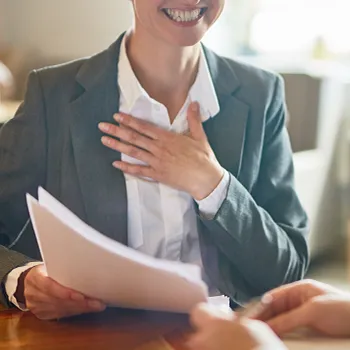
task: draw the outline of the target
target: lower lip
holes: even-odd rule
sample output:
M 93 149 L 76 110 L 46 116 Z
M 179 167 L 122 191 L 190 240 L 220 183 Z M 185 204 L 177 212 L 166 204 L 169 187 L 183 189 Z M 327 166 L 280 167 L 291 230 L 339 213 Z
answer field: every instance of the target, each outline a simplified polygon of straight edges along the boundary
M 168 15 L 163 12 L 163 15 L 168 19 L 174 24 L 177 26 L 182 27 L 192 27 L 198 24 L 203 18 L 205 14 L 205 13 L 201 15 L 198 19 L 192 21 L 182 22 L 178 22 L 168 17 Z

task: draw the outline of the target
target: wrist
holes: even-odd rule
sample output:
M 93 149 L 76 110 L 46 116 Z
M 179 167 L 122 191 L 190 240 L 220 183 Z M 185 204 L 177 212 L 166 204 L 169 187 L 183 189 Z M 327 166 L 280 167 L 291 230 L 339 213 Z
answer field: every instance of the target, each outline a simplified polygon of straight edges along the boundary
M 209 175 L 207 172 L 207 176 L 202 180 L 204 181 L 197 181 L 196 186 L 196 188 L 192 191 L 191 195 L 196 201 L 200 201 L 208 197 L 218 186 L 222 180 L 224 176 L 225 172 L 223 168 L 221 166 L 217 166 Z

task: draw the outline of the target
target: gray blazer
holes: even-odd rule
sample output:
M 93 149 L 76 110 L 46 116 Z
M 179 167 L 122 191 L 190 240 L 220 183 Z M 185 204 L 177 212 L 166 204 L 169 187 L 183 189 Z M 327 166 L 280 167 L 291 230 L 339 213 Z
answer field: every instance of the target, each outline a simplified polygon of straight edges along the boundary
M 275 75 L 219 56 L 204 48 L 221 109 L 220 114 L 204 123 L 209 141 L 221 165 L 230 172 L 230 183 L 227 197 L 213 221 L 198 217 L 201 251 L 205 270 L 210 279 L 219 290 L 237 303 L 242 303 L 276 286 L 302 278 L 308 265 L 307 230 L 307 218 L 294 190 L 292 153 L 285 125 L 284 87 L 281 79 Z M 113 121 L 112 116 L 119 108 L 119 94 L 117 65 L 121 41 L 122 36 L 106 50 L 90 58 L 78 60 L 67 64 L 35 71 L 30 74 L 25 100 L 14 118 L 0 130 L 0 280 L 2 284 L 1 302 L 9 307 L 4 287 L 5 276 L 14 268 L 41 257 L 28 215 L 25 199 L 27 191 L 36 197 L 38 185 L 45 188 L 87 223 L 104 234 L 124 244 L 127 242 L 127 200 L 124 174 L 111 166 L 112 162 L 120 158 L 120 154 L 105 148 L 100 141 L 101 134 L 97 127 L 99 121 Z

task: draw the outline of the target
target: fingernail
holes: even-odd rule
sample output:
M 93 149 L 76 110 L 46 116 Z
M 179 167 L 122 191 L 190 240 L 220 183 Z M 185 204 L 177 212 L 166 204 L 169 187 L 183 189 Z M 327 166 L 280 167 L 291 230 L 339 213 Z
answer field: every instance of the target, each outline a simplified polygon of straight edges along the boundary
M 271 304 L 273 300 L 273 296 L 271 294 L 267 293 L 266 294 L 265 293 L 261 299 L 261 302 L 266 305 Z
M 89 301 L 88 304 L 90 308 L 97 310 L 103 309 L 104 307 L 104 306 L 101 302 L 97 301 Z
M 119 163 L 117 162 L 113 162 L 113 164 L 112 165 L 116 168 L 120 169 L 121 167 Z
M 110 143 L 110 139 L 109 138 L 104 136 L 104 137 L 101 138 L 102 143 L 106 145 L 109 145 Z
M 106 123 L 99 123 L 98 125 L 100 130 L 105 131 L 107 132 L 109 129 L 109 125 Z
M 194 112 L 198 112 L 199 108 L 198 102 L 193 102 L 191 105 L 191 110 Z
M 121 122 L 123 121 L 123 116 L 119 114 L 115 114 L 114 117 L 116 121 Z

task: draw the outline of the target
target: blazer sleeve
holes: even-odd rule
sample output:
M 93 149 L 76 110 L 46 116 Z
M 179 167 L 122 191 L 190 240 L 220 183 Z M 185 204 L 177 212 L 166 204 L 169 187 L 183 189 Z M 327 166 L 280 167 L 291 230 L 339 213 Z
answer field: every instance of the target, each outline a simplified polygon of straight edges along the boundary
M 237 303 L 247 302 L 250 298 L 261 295 L 272 288 L 303 278 L 308 265 L 309 256 L 306 236 L 308 232 L 308 220 L 295 191 L 294 184 L 294 172 L 291 147 L 285 124 L 286 114 L 285 110 L 284 87 L 282 79 L 278 77 L 275 84 L 273 97 L 266 113 L 265 121 L 264 142 L 258 180 L 251 194 L 231 173 L 227 196 L 213 221 L 200 218 L 201 224 L 205 226 L 204 235 L 204 247 L 213 245 L 217 248 L 216 260 L 216 272 L 210 272 L 221 292 L 232 298 Z
M 42 90 L 36 72 L 32 72 L 29 77 L 25 99 L 14 118 L 4 125 L 0 131 L 0 281 L 1 285 L 0 298 L 0 303 L 9 306 L 7 296 L 4 289 L 4 282 L 8 273 L 15 268 L 23 265 L 34 260 L 24 255 L 10 249 L 22 235 L 26 234 L 30 225 L 26 202 L 26 192 L 36 197 L 38 186 L 43 186 L 45 182 L 46 156 L 46 131 Z

